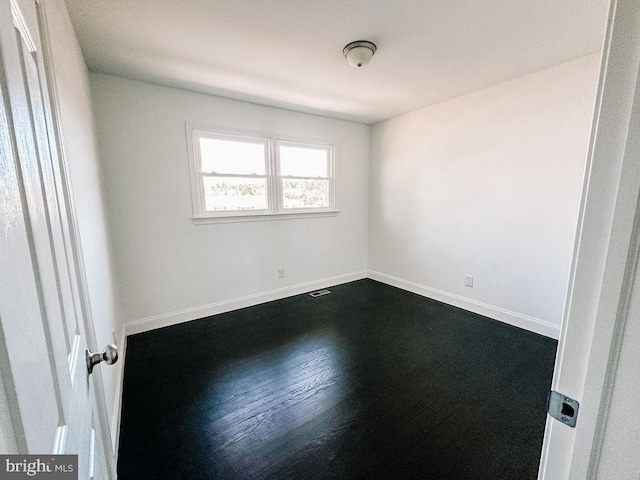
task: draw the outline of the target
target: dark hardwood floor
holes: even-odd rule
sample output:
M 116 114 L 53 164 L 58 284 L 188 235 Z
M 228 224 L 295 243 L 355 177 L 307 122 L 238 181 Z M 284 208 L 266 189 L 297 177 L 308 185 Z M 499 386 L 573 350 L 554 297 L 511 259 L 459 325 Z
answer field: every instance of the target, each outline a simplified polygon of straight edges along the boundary
M 118 466 L 119 480 L 148 479 L 536 479 L 544 427 L 546 399 L 552 377 L 556 341 L 370 280 L 363 280 L 331 288 L 332 294 L 318 298 L 302 295 L 133 336 L 128 339 Z

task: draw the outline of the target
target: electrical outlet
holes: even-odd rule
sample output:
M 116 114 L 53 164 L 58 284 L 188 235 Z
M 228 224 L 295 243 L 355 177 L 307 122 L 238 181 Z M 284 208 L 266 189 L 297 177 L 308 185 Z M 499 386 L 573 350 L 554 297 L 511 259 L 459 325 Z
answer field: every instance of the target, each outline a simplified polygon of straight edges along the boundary
M 473 275 L 466 275 L 465 286 L 469 287 L 473 287 L 473 279 L 474 279 Z
M 283 268 L 278 268 L 277 270 L 278 274 L 278 278 L 284 278 L 285 276 L 285 269 Z

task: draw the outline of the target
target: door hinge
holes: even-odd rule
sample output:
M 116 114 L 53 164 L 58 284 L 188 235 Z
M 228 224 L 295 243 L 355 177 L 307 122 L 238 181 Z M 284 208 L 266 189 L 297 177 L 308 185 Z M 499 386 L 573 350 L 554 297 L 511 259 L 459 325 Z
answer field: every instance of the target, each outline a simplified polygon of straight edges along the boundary
M 577 418 L 580 405 L 578 401 L 560 393 L 552 390 L 549 395 L 547 410 L 548 414 L 552 417 L 573 428 L 576 426 Z

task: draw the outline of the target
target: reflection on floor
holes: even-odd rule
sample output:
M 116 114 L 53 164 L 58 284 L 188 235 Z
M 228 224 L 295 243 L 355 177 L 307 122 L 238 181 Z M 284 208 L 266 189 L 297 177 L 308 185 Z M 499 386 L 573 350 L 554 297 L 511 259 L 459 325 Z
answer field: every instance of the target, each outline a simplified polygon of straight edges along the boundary
M 119 480 L 148 479 L 498 479 L 536 479 L 545 419 L 545 405 L 552 374 L 556 343 L 552 340 L 367 279 L 331 288 L 332 294 L 315 299 L 302 295 L 129 337 L 128 342 L 118 468 Z

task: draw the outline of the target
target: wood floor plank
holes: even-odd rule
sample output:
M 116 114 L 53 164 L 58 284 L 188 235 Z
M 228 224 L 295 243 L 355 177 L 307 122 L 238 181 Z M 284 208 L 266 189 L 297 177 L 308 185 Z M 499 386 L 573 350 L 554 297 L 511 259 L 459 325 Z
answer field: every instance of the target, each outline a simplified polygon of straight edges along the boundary
M 346 479 L 536 479 L 544 427 L 546 398 L 550 385 L 557 342 L 369 279 L 330 288 L 332 294 L 315 299 L 302 295 L 129 337 L 125 371 L 118 469 L 119 479 Z

